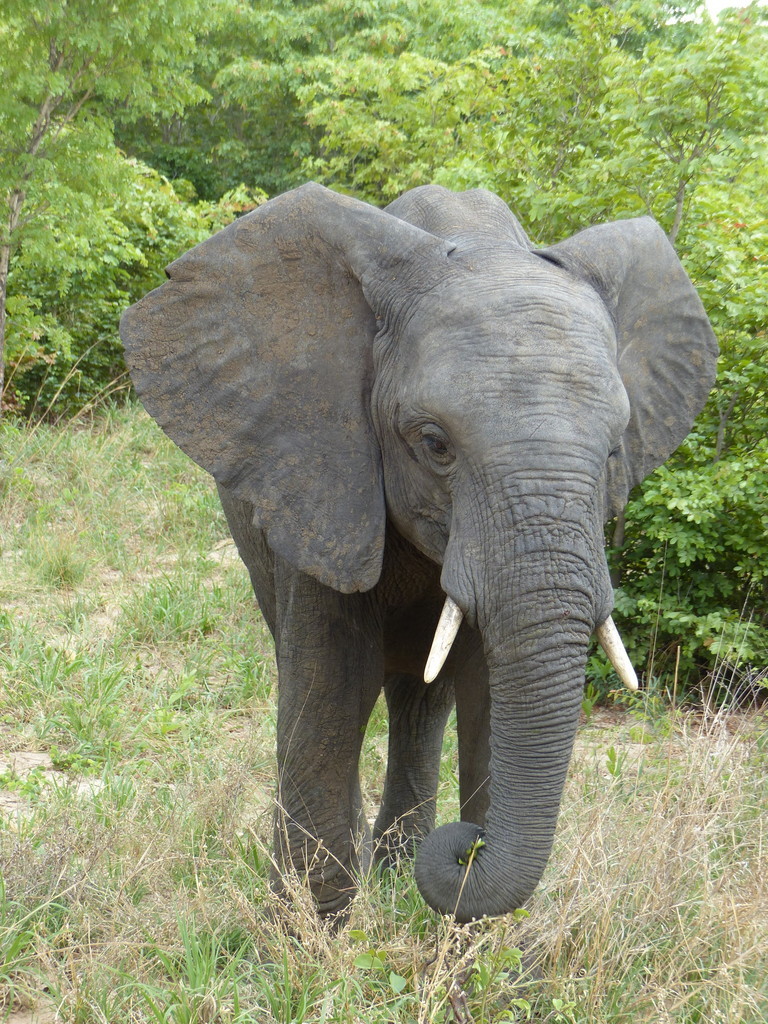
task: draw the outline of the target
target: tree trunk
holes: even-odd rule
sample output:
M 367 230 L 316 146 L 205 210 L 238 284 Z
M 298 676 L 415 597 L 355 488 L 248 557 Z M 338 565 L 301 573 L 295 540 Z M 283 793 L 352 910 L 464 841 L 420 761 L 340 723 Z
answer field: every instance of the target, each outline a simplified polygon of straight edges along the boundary
M 686 181 L 682 178 L 679 182 L 675 197 L 675 214 L 672 226 L 668 234 L 668 241 L 674 246 L 682 224 L 684 211 L 684 204 L 686 192 Z
M 3 399 L 5 388 L 5 350 L 7 293 L 12 240 L 21 220 L 21 213 L 26 196 L 25 192 L 20 189 L 15 189 L 10 192 L 8 206 L 9 210 L 5 237 L 0 244 L 0 419 L 3 413 Z
M 10 244 L 3 244 L 0 248 L 0 419 L 3 413 L 3 400 L 5 381 L 5 334 L 7 283 L 10 259 Z

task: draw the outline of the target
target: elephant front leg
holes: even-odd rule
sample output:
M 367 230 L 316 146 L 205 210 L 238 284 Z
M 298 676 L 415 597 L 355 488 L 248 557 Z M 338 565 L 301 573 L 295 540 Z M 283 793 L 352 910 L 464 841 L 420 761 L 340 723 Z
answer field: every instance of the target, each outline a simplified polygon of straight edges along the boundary
M 450 677 L 441 677 L 428 687 L 419 677 L 408 674 L 393 674 L 386 679 L 385 688 L 389 717 L 389 737 L 387 769 L 383 797 L 374 830 L 375 855 L 377 860 L 393 864 L 401 854 L 411 855 L 419 840 L 434 828 L 442 741 L 445 725 L 453 704 L 453 689 Z
M 284 586 L 278 586 L 278 624 L 276 640 L 279 682 L 277 740 L 278 780 L 274 833 L 278 864 L 307 880 L 322 916 L 342 912 L 354 893 L 356 875 L 367 866 L 359 854 L 366 845 L 367 828 L 362 808 L 358 764 L 365 727 L 381 687 L 383 674 L 380 642 L 377 638 L 375 619 L 365 595 L 341 595 L 297 574 Z M 272 882 L 279 891 L 285 887 L 281 873 L 276 870 Z

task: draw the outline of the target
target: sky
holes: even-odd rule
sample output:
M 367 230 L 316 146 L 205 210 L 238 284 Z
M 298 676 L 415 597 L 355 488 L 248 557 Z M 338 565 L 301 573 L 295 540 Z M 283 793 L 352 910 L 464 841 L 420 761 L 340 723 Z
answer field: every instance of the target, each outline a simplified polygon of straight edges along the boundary
M 707 7 L 712 15 L 714 15 L 725 7 L 739 7 L 748 5 L 749 0 L 706 0 Z M 761 0 L 761 5 L 765 5 L 766 0 Z

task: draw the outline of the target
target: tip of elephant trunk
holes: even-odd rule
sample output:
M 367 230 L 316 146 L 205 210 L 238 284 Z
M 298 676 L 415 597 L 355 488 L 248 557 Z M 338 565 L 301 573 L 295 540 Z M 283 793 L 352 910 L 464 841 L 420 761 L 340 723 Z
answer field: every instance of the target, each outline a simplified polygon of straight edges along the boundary
M 416 883 L 425 901 L 435 910 L 463 924 L 486 917 L 499 917 L 511 912 L 523 905 L 533 892 L 540 877 L 541 870 L 529 877 L 509 878 L 506 853 L 500 861 L 492 846 L 486 847 L 486 831 L 472 822 L 460 821 L 441 826 L 426 837 L 417 851 L 415 866 Z

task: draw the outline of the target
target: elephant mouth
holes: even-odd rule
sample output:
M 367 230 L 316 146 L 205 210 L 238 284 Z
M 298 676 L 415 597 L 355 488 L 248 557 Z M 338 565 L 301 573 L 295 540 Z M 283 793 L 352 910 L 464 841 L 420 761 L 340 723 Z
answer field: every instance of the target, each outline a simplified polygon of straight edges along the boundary
M 442 610 L 424 672 L 424 681 L 428 684 L 435 680 L 444 665 L 463 620 L 463 613 L 457 604 L 447 596 Z M 617 628 L 610 615 L 594 630 L 600 645 L 623 684 L 631 691 L 636 691 L 639 687 L 637 675 L 624 646 Z

